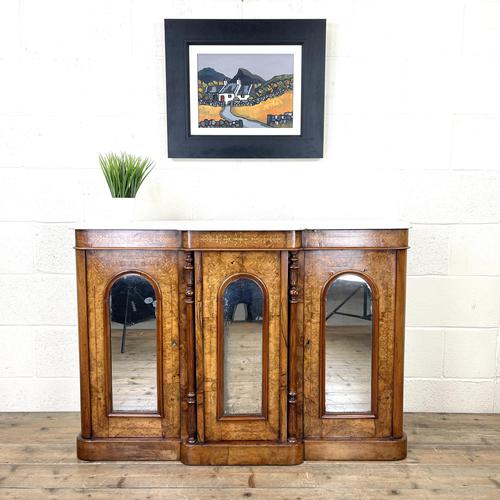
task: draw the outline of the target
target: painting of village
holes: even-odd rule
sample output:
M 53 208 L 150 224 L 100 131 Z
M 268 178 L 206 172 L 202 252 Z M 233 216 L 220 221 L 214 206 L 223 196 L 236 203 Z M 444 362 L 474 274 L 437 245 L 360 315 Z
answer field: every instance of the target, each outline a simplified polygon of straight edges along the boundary
M 256 128 L 269 129 L 293 127 L 293 55 L 289 54 L 198 54 L 198 127 L 203 128 Z

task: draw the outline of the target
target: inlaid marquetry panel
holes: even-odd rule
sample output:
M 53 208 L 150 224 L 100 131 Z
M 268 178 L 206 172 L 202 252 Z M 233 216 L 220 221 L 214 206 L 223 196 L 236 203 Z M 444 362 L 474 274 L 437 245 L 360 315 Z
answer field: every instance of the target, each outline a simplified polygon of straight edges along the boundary
M 188 249 L 203 250 L 210 250 L 214 249 L 227 250 L 239 250 L 244 251 L 266 249 L 291 249 L 300 247 L 301 243 L 301 233 L 298 231 L 227 231 L 223 232 L 215 231 L 186 231 L 183 235 L 183 246 Z
M 181 232 L 173 230 L 104 230 L 80 230 L 76 231 L 76 248 L 83 249 L 97 249 L 138 248 L 142 249 L 155 248 L 160 250 L 165 249 L 176 249 L 180 247 L 181 243 Z
M 341 230 L 308 230 L 302 231 L 302 241 L 303 247 L 308 249 L 335 248 L 385 248 L 389 249 L 406 248 L 408 245 L 408 235 L 406 230 L 393 229 L 377 230 L 352 230 L 345 229 Z

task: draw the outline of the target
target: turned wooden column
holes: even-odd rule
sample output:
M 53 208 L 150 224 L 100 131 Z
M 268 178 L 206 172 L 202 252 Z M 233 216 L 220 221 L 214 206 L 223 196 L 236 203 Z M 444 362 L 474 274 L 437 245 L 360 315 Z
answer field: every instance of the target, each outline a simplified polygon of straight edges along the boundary
M 185 252 L 184 275 L 185 285 L 186 323 L 186 342 L 187 364 L 187 421 L 188 443 L 193 444 L 197 442 L 196 413 L 196 375 L 195 371 L 196 367 L 195 352 L 194 325 L 195 318 L 194 313 L 194 271 L 193 252 Z
M 298 251 L 292 251 L 289 255 L 289 322 L 288 353 L 288 442 L 293 443 L 297 442 L 297 387 L 296 364 L 297 326 L 297 303 L 300 301 L 298 287 L 298 274 L 299 270 L 298 259 Z

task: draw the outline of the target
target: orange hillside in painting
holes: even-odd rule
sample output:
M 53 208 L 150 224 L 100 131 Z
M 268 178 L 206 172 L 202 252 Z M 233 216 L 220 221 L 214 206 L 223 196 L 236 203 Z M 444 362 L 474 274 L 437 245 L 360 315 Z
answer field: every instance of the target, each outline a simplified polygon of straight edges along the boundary
M 253 106 L 232 106 L 231 111 L 234 115 L 255 121 L 258 121 L 264 124 L 267 124 L 267 114 L 273 114 L 277 115 L 293 111 L 293 91 L 288 91 L 280 96 L 271 98 Z
M 221 118 L 220 113 L 223 108 L 219 106 L 202 105 L 198 105 L 198 121 L 200 122 L 206 119 L 211 120 L 220 120 Z

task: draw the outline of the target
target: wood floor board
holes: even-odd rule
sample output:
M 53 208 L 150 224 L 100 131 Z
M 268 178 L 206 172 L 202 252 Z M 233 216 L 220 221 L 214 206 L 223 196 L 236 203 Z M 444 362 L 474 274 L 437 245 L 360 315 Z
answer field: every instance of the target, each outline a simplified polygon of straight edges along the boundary
M 150 489 L 152 488 L 138 489 L 121 488 L 104 490 L 88 489 L 67 490 L 63 489 L 39 489 L 35 490 L 9 489 L 4 490 L 5 498 L 24 500 L 39 498 L 59 500 L 74 499 L 90 499 L 101 500 L 130 498 L 155 500 L 159 499 L 174 500 L 182 499 L 203 500 L 207 499 L 228 500 L 252 498 L 266 500 L 304 500 L 315 499 L 319 500 L 336 499 L 356 500 L 370 498 L 392 498 L 396 497 L 424 499 L 431 498 L 464 498 L 478 500 L 499 498 L 490 488 L 460 488 L 443 490 L 437 489 L 428 490 L 414 489 L 394 489 L 388 488 L 373 490 L 373 496 L 362 489 L 349 489 L 341 488 L 318 490 L 303 488 L 299 489 L 286 487 L 272 491 L 255 488 L 232 488 L 222 490 L 218 488 L 207 489 L 194 487 L 190 488 Z
M 420 414 L 405 414 L 405 426 L 409 441 L 408 459 L 398 462 L 309 462 L 293 467 L 266 466 L 256 467 L 191 467 L 175 462 L 115 462 L 95 463 L 77 461 L 75 453 L 75 439 L 80 423 L 79 413 L 2 413 L 0 417 L 0 498 L 17 499 L 49 498 L 72 499 L 86 498 L 97 499 L 140 498 L 160 499 L 233 499 L 237 498 L 280 499 L 382 498 L 398 496 L 405 498 L 500 498 L 500 415 Z

